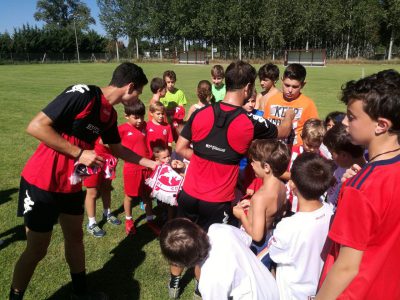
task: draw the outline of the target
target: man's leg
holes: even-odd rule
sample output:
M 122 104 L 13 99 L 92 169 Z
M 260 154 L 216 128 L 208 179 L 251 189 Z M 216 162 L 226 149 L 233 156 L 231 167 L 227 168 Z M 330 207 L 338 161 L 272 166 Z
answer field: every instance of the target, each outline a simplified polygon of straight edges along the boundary
M 23 293 L 26 289 L 37 265 L 45 256 L 50 242 L 51 238 L 52 231 L 43 233 L 30 230 L 26 227 L 27 244 L 25 249 L 18 260 L 15 266 L 13 275 L 12 288 L 15 291 L 21 292 Z

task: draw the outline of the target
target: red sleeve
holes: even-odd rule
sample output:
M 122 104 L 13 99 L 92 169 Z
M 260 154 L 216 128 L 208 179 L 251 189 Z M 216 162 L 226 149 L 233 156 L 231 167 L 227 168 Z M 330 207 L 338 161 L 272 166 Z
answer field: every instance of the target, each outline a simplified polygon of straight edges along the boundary
M 338 202 L 338 207 L 336 213 L 329 235 L 332 240 L 342 245 L 350 247 L 364 252 L 374 231 L 377 227 L 379 218 L 378 215 L 363 192 L 352 187 L 345 187 L 341 197 Z
M 168 134 L 167 132 L 168 143 L 172 143 L 174 141 L 172 133 L 171 126 L 168 125 L 167 128 L 167 130 Z

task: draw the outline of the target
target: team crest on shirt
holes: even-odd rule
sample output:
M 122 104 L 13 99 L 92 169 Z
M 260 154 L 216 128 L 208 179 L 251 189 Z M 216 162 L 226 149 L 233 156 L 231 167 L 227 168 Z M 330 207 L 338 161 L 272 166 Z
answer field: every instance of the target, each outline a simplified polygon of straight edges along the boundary
M 162 135 L 167 135 L 167 130 L 165 128 L 162 133 L 164 134 Z
M 90 90 L 88 86 L 83 84 L 77 84 L 79 85 L 75 85 L 69 90 L 65 92 L 68 93 L 75 92 L 77 91 L 83 94 L 84 92 L 85 94 L 85 90 L 88 91 Z

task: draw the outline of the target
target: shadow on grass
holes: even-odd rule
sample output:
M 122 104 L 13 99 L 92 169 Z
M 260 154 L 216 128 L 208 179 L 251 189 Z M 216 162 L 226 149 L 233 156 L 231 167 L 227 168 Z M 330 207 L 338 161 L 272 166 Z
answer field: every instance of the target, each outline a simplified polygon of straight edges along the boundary
M 11 195 L 15 194 L 14 193 L 18 192 L 19 189 L 17 188 L 11 188 L 9 189 L 0 191 L 0 205 L 1 205 L 11 200 L 12 199 Z
M 0 246 L 0 250 L 4 249 L 6 247 L 14 242 L 19 241 L 26 240 L 25 228 L 24 225 L 18 225 L 4 232 L 0 233 L 0 240 L 4 241 L 3 242 Z M 8 237 L 4 239 L 3 237 Z
M 113 257 L 99 270 L 91 273 L 87 275 L 88 287 L 90 291 L 100 291 L 106 293 L 110 299 L 127 299 L 131 300 L 140 298 L 140 289 L 139 282 L 133 278 L 136 268 L 142 264 L 145 259 L 146 255 L 142 247 L 156 238 L 144 224 L 137 228 L 137 233 L 132 237 L 127 237 L 122 240 L 117 247 L 112 250 Z M 52 300 L 66 299 L 70 299 L 70 294 L 73 286 L 69 283 L 61 288 L 48 298 Z M 90 259 L 90 253 L 86 253 L 87 259 Z

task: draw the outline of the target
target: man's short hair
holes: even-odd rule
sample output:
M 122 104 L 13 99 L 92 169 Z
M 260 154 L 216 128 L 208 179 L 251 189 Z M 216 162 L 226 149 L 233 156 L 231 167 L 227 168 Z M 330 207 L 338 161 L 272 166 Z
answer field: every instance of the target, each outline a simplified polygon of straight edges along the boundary
M 275 65 L 271 63 L 269 63 L 260 67 L 259 71 L 258 72 L 258 76 L 260 80 L 269 79 L 274 82 L 276 82 L 279 78 L 279 68 Z
M 163 78 L 165 81 L 166 77 L 168 77 L 172 80 L 174 81 L 178 80 L 176 78 L 176 73 L 172 70 L 166 70 L 163 74 Z
M 321 120 L 316 118 L 310 118 L 304 123 L 303 128 L 301 134 L 301 138 L 310 142 L 311 144 L 316 145 L 318 144 L 321 145 L 323 141 L 323 139 L 326 133 L 325 123 Z
M 316 153 L 308 152 L 302 152 L 294 161 L 291 170 L 291 174 L 290 178 L 296 186 L 299 193 L 307 200 L 318 200 L 332 184 L 334 180 L 333 174 L 335 169 L 334 163 Z
M 280 177 L 287 169 L 290 159 L 290 154 L 287 145 L 282 142 L 275 139 L 255 139 L 251 144 L 248 153 L 250 159 L 254 161 L 259 161 L 263 167 L 265 163 L 269 164 L 273 174 L 276 177 Z
M 324 145 L 331 151 L 336 153 L 340 153 L 341 151 L 345 152 L 349 154 L 354 158 L 358 158 L 363 156 L 364 152 L 364 148 L 361 146 L 352 144 L 350 135 L 347 132 L 345 125 L 339 123 L 335 125 L 329 130 L 327 132 L 323 140 Z
M 243 61 L 239 60 L 231 63 L 227 68 L 225 74 L 225 83 L 227 91 L 232 91 L 244 88 L 248 84 L 254 87 L 256 76 L 256 71 L 254 67 Z
M 143 103 L 139 98 L 138 101 L 137 101 L 132 104 L 124 106 L 124 111 L 127 116 L 133 115 L 140 116 L 144 116 L 146 111 L 145 105 Z
M 108 85 L 114 86 L 119 88 L 124 86 L 130 83 L 134 83 L 135 89 L 142 87 L 148 83 L 148 79 L 144 73 L 142 68 L 137 65 L 132 63 L 127 62 L 121 64 L 114 70 L 111 81 Z
M 283 79 L 284 79 L 288 78 L 292 80 L 296 80 L 300 82 L 304 82 L 306 78 L 306 70 L 304 66 L 300 64 L 296 63 L 295 63 L 287 66 L 285 70 L 283 75 Z
M 206 232 L 196 224 L 185 218 L 178 218 L 171 220 L 164 225 L 161 231 L 159 239 L 162 255 L 172 264 L 181 267 L 192 267 L 204 261 L 208 255 L 211 248 L 210 242 Z
M 356 81 L 348 81 L 342 88 L 342 95 L 341 100 L 347 105 L 356 100 L 361 100 L 363 104 L 363 108 L 366 114 L 372 119 L 376 121 L 379 118 L 385 118 L 391 121 L 392 125 L 388 132 L 396 134 L 400 140 L 400 73 L 394 70 L 388 69 L 377 73 Z
M 223 66 L 219 65 L 214 65 L 211 69 L 211 76 L 215 77 L 219 77 L 224 78 L 225 74 L 224 76 L 224 70 Z
M 164 104 L 159 101 L 155 101 L 157 102 L 152 103 L 149 108 L 150 112 L 153 113 L 157 111 L 161 111 L 165 112 L 166 108 L 165 108 Z
M 166 83 L 165 82 L 162 78 L 156 77 L 154 78 L 153 78 L 150 84 L 150 88 L 153 94 L 157 93 L 160 89 L 162 89 L 166 87 Z

